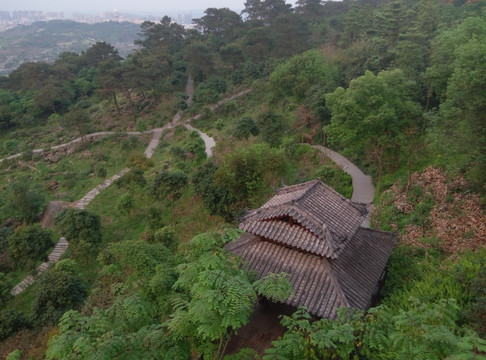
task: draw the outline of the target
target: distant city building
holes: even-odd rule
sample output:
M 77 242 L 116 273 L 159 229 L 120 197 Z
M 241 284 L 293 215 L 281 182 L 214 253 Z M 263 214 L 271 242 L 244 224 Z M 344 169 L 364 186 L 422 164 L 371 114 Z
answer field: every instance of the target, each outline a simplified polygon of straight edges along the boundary
M 98 14 L 74 13 L 67 16 L 62 12 L 46 12 L 34 10 L 16 10 L 10 13 L 9 11 L 0 11 L 0 31 L 4 31 L 19 25 L 28 25 L 38 21 L 47 21 L 60 19 L 63 20 L 71 20 L 79 22 L 91 24 L 95 23 L 111 21 L 122 22 L 130 22 L 138 24 L 148 21 L 158 22 L 165 14 L 149 15 L 138 15 L 121 12 L 115 8 L 112 12 L 105 12 Z M 173 20 L 186 27 L 190 27 L 192 19 L 192 14 L 191 12 L 177 14 Z
M 0 11 L 0 21 L 7 21 L 11 20 L 10 13 L 7 11 Z
M 190 25 L 192 21 L 192 13 L 188 12 L 190 13 L 179 13 L 177 14 L 175 19 L 173 20 L 177 21 L 175 22 L 181 25 Z

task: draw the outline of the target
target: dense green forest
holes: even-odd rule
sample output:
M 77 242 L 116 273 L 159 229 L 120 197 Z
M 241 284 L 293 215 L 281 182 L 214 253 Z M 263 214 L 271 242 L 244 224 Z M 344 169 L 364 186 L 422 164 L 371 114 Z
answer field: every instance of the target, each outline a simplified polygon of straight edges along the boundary
M 417 0 L 403 1 L 365 0 L 334 2 L 298 0 L 294 7 L 282 0 L 247 0 L 241 15 L 227 8 L 208 8 L 203 17 L 193 20 L 198 29 L 187 30 L 165 17 L 158 22 L 144 22 L 139 29 L 138 50 L 124 59 L 109 42 L 98 42 L 81 53 L 63 52 L 54 63 L 27 62 L 0 80 L 0 236 L 0 356 L 12 359 L 473 359 L 486 358 L 486 118 L 486 1 Z M 319 177 L 349 199 L 352 191 L 350 177 L 309 144 L 322 144 L 347 156 L 372 177 L 376 188 L 372 226 L 397 233 L 397 245 L 390 258 L 385 285 L 375 306 L 365 313 L 343 308 L 336 320 L 312 318 L 303 307 L 281 320 L 286 334 L 270 344 L 263 354 L 247 347 L 234 354 L 225 354 L 226 343 L 248 321 L 257 301 L 263 297 L 279 302 L 289 295 L 289 282 L 279 275 L 258 280 L 223 249 L 223 244 L 238 237 L 237 222 L 246 211 L 262 205 L 283 182 L 288 186 Z M 40 226 L 41 213 L 49 201 L 72 203 L 127 166 L 129 171 L 92 201 L 84 211 L 68 207 L 58 214 L 50 230 Z M 151 160 L 142 155 L 151 135 L 142 132 L 170 124 L 179 110 L 184 120 L 199 114 L 191 123 L 217 140 L 213 156 L 208 159 L 199 134 L 180 125 L 165 130 Z M 38 277 L 34 284 L 15 297 L 9 291 L 43 262 L 62 234 L 71 243 L 62 260 Z M 81 136 L 75 148 L 60 153 L 52 148 Z M 252 90 L 215 108 L 210 105 L 246 90 Z M 194 79 L 194 97 L 187 103 L 186 84 Z M 93 139 L 86 135 L 103 130 L 112 134 Z

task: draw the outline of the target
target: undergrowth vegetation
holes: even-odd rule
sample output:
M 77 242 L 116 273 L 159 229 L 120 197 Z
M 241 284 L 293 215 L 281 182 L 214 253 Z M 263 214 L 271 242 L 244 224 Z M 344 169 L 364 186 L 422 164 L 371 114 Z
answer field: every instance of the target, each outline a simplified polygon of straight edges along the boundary
M 0 355 L 12 358 L 82 359 L 119 358 L 187 359 L 197 357 L 239 359 L 477 359 L 486 357 L 485 173 L 484 92 L 485 1 L 339 2 L 298 1 L 294 8 L 283 1 L 246 1 L 244 18 L 228 9 L 207 9 L 203 17 L 194 20 L 199 30 L 187 30 L 167 18 L 142 24 L 138 50 L 124 60 L 110 44 L 98 43 L 82 54 L 63 53 L 54 64 L 26 63 L 0 81 L 0 230 Z M 325 145 L 345 154 L 374 179 L 376 186 L 372 226 L 395 233 L 398 241 L 390 258 L 384 286 L 374 306 L 365 312 L 342 308 L 337 319 L 313 319 L 303 307 L 281 321 L 287 332 L 261 353 L 245 348 L 237 354 L 225 354 L 229 339 L 248 322 L 255 304 L 262 296 L 279 302 L 293 293 L 285 274 L 272 274 L 260 281 L 224 250 L 224 245 L 241 235 L 235 227 L 248 210 L 260 207 L 278 188 L 319 178 L 349 199 L 353 192 L 351 177 L 312 145 Z M 69 208 L 89 191 L 127 167 L 129 171 L 94 198 L 83 212 L 68 208 L 59 214 L 53 230 L 42 229 L 37 223 L 47 202 L 60 201 Z M 43 261 L 60 235 L 66 235 L 71 245 L 62 259 L 37 278 L 36 283 L 14 298 L 9 291 Z M 200 133 L 186 129 L 187 121 L 217 142 L 209 159 Z M 151 159 L 143 155 L 154 131 L 163 133 Z M 87 136 L 96 131 L 116 132 L 96 137 Z M 81 138 L 70 146 L 54 147 Z

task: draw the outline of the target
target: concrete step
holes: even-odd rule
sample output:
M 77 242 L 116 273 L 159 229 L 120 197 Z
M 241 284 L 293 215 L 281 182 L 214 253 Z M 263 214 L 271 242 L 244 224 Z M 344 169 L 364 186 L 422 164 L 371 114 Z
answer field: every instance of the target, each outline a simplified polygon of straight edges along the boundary
M 50 264 L 47 262 L 46 262 L 42 263 L 42 264 L 38 266 L 37 270 L 38 274 L 45 272 L 49 267 Z
M 26 288 L 32 284 L 35 280 L 35 278 L 31 275 L 27 277 L 20 283 L 13 288 L 12 287 L 11 294 L 14 296 L 18 295 L 20 293 Z

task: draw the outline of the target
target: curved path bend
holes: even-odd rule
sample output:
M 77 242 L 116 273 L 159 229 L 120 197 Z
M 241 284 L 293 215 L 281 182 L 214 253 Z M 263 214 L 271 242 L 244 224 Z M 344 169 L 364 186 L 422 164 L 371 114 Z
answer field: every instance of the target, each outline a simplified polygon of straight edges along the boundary
M 363 227 L 370 228 L 370 216 L 373 208 L 374 190 L 375 192 L 371 176 L 365 174 L 353 163 L 348 159 L 342 155 L 332 150 L 320 145 L 311 145 L 312 147 L 321 151 L 335 163 L 342 168 L 342 170 L 350 175 L 352 179 L 352 183 L 353 191 L 351 200 L 355 202 L 364 203 L 368 210 L 367 216 L 361 225 Z
M 173 128 L 181 122 L 182 112 L 180 109 L 174 116 L 171 122 L 162 127 L 142 132 L 126 132 L 123 134 L 134 135 L 138 135 L 146 133 L 153 133 L 153 136 L 144 153 L 147 158 L 151 158 L 160 141 L 160 138 L 164 130 Z M 129 168 L 125 168 L 90 191 L 82 198 L 74 203 L 73 207 L 79 209 L 83 209 L 102 191 L 108 187 L 115 181 L 120 178 L 129 171 Z M 48 257 L 48 261 L 41 264 L 37 269 L 37 276 L 46 271 L 51 265 L 58 261 L 67 249 L 68 245 L 66 238 L 61 237 L 51 254 Z M 215 145 L 215 140 L 211 137 L 187 123 L 200 117 L 200 114 L 186 120 L 184 125 L 188 130 L 197 131 L 204 141 L 206 149 L 206 153 L 208 157 L 212 157 L 212 150 Z M 84 139 L 120 133 L 107 131 L 94 133 L 73 140 L 67 143 L 51 147 L 52 150 L 61 149 L 82 141 Z M 35 281 L 35 277 L 31 275 L 11 289 L 11 295 L 15 296 L 19 294 L 23 291 Z M 225 99 L 211 106 L 212 111 L 224 103 L 246 94 L 251 90 L 246 90 Z M 188 78 L 186 89 L 188 96 L 187 102 L 191 103 L 194 89 L 192 78 Z M 6 158 L 7 160 L 16 158 L 23 155 L 19 153 Z M 41 149 L 36 149 L 32 152 L 40 154 L 45 152 Z M 5 159 L 0 159 L 0 163 L 4 160 Z
M 352 181 L 353 191 L 351 199 L 353 201 L 368 204 L 372 204 L 374 197 L 374 188 L 371 176 L 365 174 L 353 163 L 342 155 L 332 150 L 320 145 L 313 145 L 312 147 L 317 149 L 324 153 L 327 156 L 347 173 L 352 177 Z

